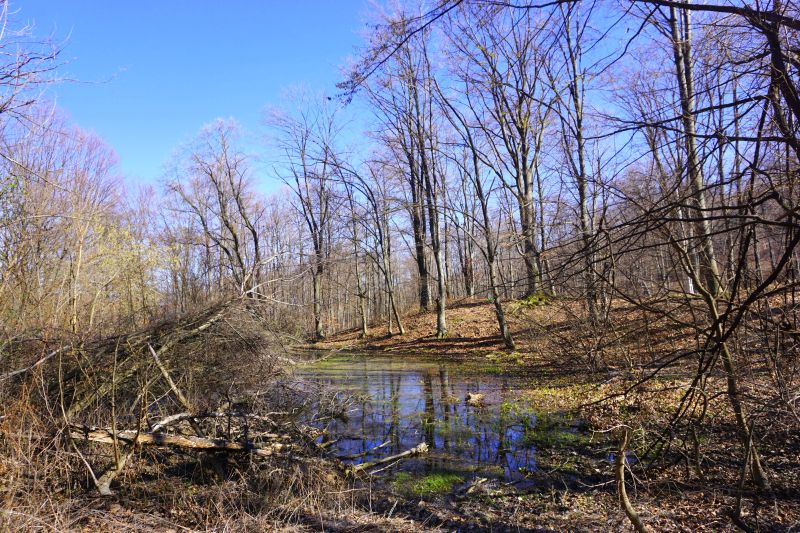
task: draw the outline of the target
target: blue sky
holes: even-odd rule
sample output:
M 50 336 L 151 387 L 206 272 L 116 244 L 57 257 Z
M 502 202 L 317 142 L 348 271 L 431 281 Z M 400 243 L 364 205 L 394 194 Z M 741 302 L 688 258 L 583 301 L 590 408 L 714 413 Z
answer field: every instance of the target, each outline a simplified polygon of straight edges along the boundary
M 122 172 L 130 183 L 155 183 L 162 174 L 162 167 L 178 144 L 191 138 L 205 124 L 219 117 L 236 119 L 252 134 L 259 132 L 263 108 L 280 104 L 281 96 L 289 87 L 301 85 L 325 94 L 336 94 L 335 84 L 341 80 L 340 68 L 355 52 L 369 7 L 367 0 L 244 1 L 177 0 L 126 2 L 90 0 L 29 0 L 12 3 L 13 20 L 35 24 L 34 34 L 39 37 L 49 36 L 64 45 L 60 75 L 75 80 L 49 87 L 46 95 L 69 113 L 77 125 L 97 133 L 118 152 Z

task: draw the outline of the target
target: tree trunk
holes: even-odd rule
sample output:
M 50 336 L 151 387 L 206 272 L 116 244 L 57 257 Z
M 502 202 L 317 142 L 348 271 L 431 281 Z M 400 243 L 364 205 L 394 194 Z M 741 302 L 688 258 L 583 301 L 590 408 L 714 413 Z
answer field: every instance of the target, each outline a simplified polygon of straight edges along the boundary
M 700 279 L 706 287 L 696 287 L 704 297 L 712 326 L 712 339 L 721 339 L 724 335 L 717 308 L 717 299 L 720 294 L 719 275 L 713 243 L 711 224 L 706 214 L 707 204 L 704 189 L 705 185 L 696 144 L 696 129 L 694 113 L 694 92 L 691 62 L 691 23 L 689 10 L 682 10 L 680 24 L 678 11 L 673 6 L 670 10 L 670 25 L 676 73 L 679 90 L 687 158 L 687 170 L 697 221 L 696 230 L 700 245 L 697 255 L 700 262 Z M 744 406 L 741 401 L 733 357 L 726 342 L 719 341 L 717 345 L 727 380 L 727 395 L 735 416 L 741 443 L 746 451 L 752 439 Z M 769 483 L 757 450 L 753 445 L 750 455 L 754 482 L 762 490 L 769 490 Z
M 320 257 L 317 257 L 317 264 L 314 268 L 312 277 L 313 291 L 313 306 L 315 333 L 315 340 L 322 340 L 325 336 L 323 325 L 322 280 L 324 273 Z

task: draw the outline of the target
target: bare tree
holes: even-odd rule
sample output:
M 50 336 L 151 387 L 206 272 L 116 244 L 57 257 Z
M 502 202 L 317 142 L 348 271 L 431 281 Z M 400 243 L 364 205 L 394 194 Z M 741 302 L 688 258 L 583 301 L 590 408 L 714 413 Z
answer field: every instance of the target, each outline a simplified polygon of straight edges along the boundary
M 187 153 L 176 164 L 174 175 L 167 183 L 167 188 L 176 200 L 175 209 L 183 212 L 198 223 L 202 231 L 202 240 L 195 244 L 205 247 L 207 255 L 212 253 L 212 246 L 225 256 L 225 270 L 230 273 L 237 291 L 243 293 L 258 288 L 261 277 L 262 262 L 260 238 L 257 226 L 262 215 L 260 206 L 250 189 L 249 172 L 246 155 L 233 145 L 237 133 L 235 125 L 219 121 L 203 129 L 194 143 L 186 149 Z
M 498 231 L 494 229 L 490 212 L 490 199 L 494 186 L 494 180 L 488 181 L 488 186 L 483 185 L 485 179 L 481 162 L 483 155 L 476 142 L 473 132 L 481 128 L 469 124 L 464 116 L 453 103 L 452 104 L 439 89 L 438 94 L 447 110 L 448 117 L 465 144 L 465 157 L 456 160 L 464 177 L 464 182 L 469 181 L 477 198 L 480 208 L 480 219 L 475 221 L 483 235 L 483 246 L 478 246 L 486 260 L 488 272 L 488 280 L 490 297 L 493 303 L 500 333 L 507 348 L 512 350 L 516 347 L 507 323 L 498 288 L 498 282 L 496 270 Z M 471 235 L 467 236 L 471 239 L 475 238 Z M 465 212 L 463 216 L 470 216 Z
M 313 261 L 311 268 L 313 287 L 314 329 L 317 340 L 326 337 L 323 321 L 323 284 L 329 247 L 330 223 L 336 197 L 333 193 L 335 152 L 333 145 L 339 128 L 335 118 L 335 110 L 322 103 L 306 102 L 307 106 L 301 108 L 296 116 L 275 112 L 269 119 L 269 124 L 276 132 L 279 146 L 285 157 L 285 174 L 281 177 L 293 191 L 312 241 Z
M 542 212 L 542 200 L 537 181 L 541 179 L 541 155 L 552 99 L 544 71 L 544 56 L 541 50 L 543 26 L 527 11 L 510 11 L 498 6 L 467 6 L 455 12 L 460 14 L 448 28 L 447 34 L 456 56 L 462 59 L 455 67 L 457 77 L 470 82 L 469 106 L 488 148 L 482 160 L 516 199 L 520 229 L 521 253 L 526 269 L 527 294 L 533 294 L 542 289 L 542 266 L 537 211 Z

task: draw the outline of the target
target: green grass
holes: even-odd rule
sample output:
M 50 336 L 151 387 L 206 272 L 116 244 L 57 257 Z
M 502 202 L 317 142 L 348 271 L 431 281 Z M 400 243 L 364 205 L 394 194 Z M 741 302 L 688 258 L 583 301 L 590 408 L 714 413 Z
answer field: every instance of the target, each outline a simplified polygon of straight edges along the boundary
M 525 363 L 525 361 L 521 353 L 517 351 L 508 352 L 506 351 L 494 351 L 486 355 L 487 361 L 498 364 L 511 365 L 521 365 Z
M 451 492 L 454 486 L 459 483 L 463 482 L 463 478 L 456 474 L 445 472 L 436 472 L 420 477 L 407 472 L 399 472 L 392 483 L 394 490 L 400 493 L 418 496 L 431 496 L 445 494 Z
M 472 373 L 480 374 L 495 375 L 497 376 L 505 374 L 505 370 L 501 364 L 494 362 L 487 363 L 481 363 L 475 367 L 475 371 Z M 468 374 L 465 371 L 464 374 Z

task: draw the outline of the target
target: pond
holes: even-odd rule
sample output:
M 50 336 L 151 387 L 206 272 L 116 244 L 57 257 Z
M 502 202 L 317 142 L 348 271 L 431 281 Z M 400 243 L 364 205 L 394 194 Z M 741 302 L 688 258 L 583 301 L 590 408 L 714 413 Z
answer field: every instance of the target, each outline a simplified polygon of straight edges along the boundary
M 497 367 L 432 360 L 428 357 L 402 355 L 390 356 L 329 355 L 299 367 L 295 373 L 310 387 L 339 391 L 349 399 L 349 407 L 345 417 L 315 424 L 328 430 L 325 439 L 334 441 L 331 447 L 335 455 L 351 463 L 371 461 L 399 453 L 425 442 L 430 450 L 428 454 L 403 461 L 398 467 L 409 473 L 447 472 L 463 479 L 480 475 L 516 481 L 537 469 L 537 447 L 576 443 L 583 437 L 580 421 L 551 413 L 539 412 L 522 399 L 528 384 L 523 376 L 502 374 Z

